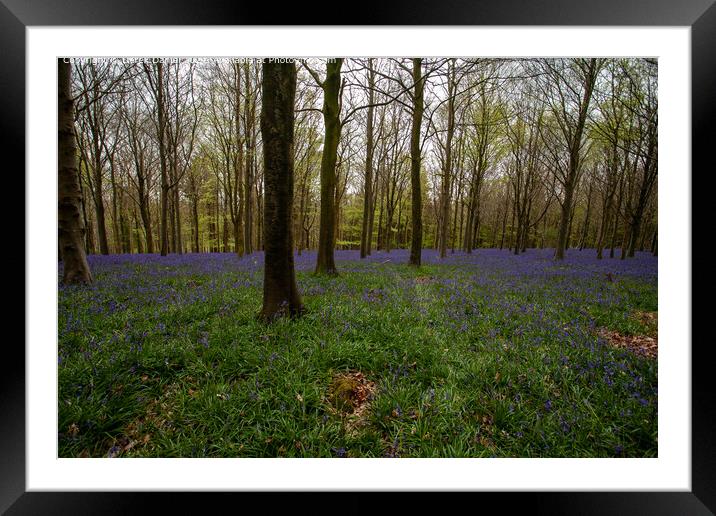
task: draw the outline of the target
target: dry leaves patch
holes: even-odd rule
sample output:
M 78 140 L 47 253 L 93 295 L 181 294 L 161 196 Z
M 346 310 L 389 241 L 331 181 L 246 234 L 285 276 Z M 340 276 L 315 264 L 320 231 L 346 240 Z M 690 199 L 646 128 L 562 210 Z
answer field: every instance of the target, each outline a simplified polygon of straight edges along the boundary
M 329 387 L 328 394 L 328 411 L 343 418 L 346 430 L 350 432 L 355 431 L 366 424 L 371 402 L 375 398 L 376 386 L 375 382 L 368 380 L 361 371 L 349 371 L 335 375 Z
M 656 358 L 658 355 L 658 334 L 657 336 L 658 317 L 657 312 L 645 312 L 637 311 L 634 315 L 647 329 L 648 335 L 624 335 L 616 331 L 603 328 L 598 329 L 598 335 L 605 339 L 610 346 L 625 349 L 648 358 Z

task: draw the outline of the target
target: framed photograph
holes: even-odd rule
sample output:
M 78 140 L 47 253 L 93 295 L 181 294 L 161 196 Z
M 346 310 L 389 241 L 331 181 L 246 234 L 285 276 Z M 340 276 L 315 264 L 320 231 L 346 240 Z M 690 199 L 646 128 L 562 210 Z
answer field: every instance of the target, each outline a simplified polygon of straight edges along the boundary
M 297 7 L 286 10 L 190 2 L 31 3 L 3 0 L 0 10 L 3 121 L 8 149 L 15 149 L 25 173 L 25 352 L 10 361 L 3 383 L 0 508 L 8 513 L 133 512 L 149 494 L 126 496 L 126 492 L 381 491 L 465 491 L 506 498 L 513 492 L 530 492 L 501 502 L 538 505 L 546 513 L 712 514 L 716 509 L 712 436 L 713 386 L 707 382 L 708 348 L 692 337 L 692 204 L 693 168 L 706 166 L 706 145 L 712 145 L 713 92 L 716 88 L 716 10 L 711 1 L 610 1 L 597 4 L 494 2 L 483 5 L 398 3 L 367 17 L 363 7 L 350 24 L 318 25 Z M 294 263 L 305 298 L 275 298 L 266 286 L 259 319 L 308 314 L 321 335 L 306 322 L 300 332 L 248 322 L 243 330 L 258 347 L 241 359 L 285 380 L 262 390 L 263 376 L 212 347 L 237 345 L 237 338 L 203 322 L 198 311 L 190 328 L 181 312 L 164 318 L 136 317 L 138 307 L 112 319 L 115 328 L 95 342 L 88 328 L 145 295 L 169 304 L 180 298 L 209 296 L 218 316 L 260 300 L 264 242 L 281 242 L 280 223 L 283 179 L 270 165 L 305 147 L 304 159 L 290 166 L 292 188 L 305 188 L 314 159 L 315 197 L 299 191 L 286 221 L 292 275 Z M 78 241 L 93 253 L 88 263 L 111 288 L 86 294 L 57 287 L 83 266 L 57 259 L 69 243 L 58 238 L 58 171 L 58 122 L 64 98 L 73 100 L 72 153 L 79 155 L 77 188 L 94 197 L 94 210 L 83 218 L 97 241 Z M 400 338 L 440 342 L 440 349 L 396 348 L 394 361 L 388 351 L 329 353 L 307 381 L 290 362 L 301 356 L 275 343 L 306 338 L 305 364 L 333 342 L 324 332 L 360 337 L 372 318 L 356 319 L 350 310 L 386 310 L 392 281 L 410 283 L 404 302 L 417 291 L 439 293 L 442 312 L 420 305 L 421 329 L 402 334 L 398 314 L 381 316 L 372 324 L 390 348 L 389 324 Z M 375 117 L 375 174 L 382 177 L 377 249 L 357 270 L 368 284 L 341 287 L 341 294 L 355 290 L 359 304 L 322 306 L 325 278 L 306 283 L 304 273 L 334 273 L 333 249 L 340 269 L 371 249 L 372 221 L 363 211 L 365 151 L 352 148 L 372 141 Z M 567 337 L 578 317 L 599 322 L 593 342 L 618 348 L 607 361 L 579 360 L 513 342 L 542 342 L 538 319 L 559 309 L 560 330 Z M 561 285 L 563 301 L 545 301 L 499 276 L 529 259 L 530 275 L 560 275 L 563 253 L 606 252 L 633 256 L 612 267 L 580 259 Z M 208 436 L 171 433 L 171 411 L 181 408 L 185 423 L 206 414 L 227 427 L 225 403 L 235 403 L 235 417 L 252 421 L 251 438 L 223 444 L 220 430 Z M 477 283 L 486 302 L 502 302 L 505 320 L 481 329 L 475 345 L 465 336 L 481 303 L 455 286 L 467 278 L 458 269 L 466 263 L 494 279 Z M 323 169 L 341 169 L 359 173 L 351 184 L 345 171 L 343 219 L 324 235 Z M 422 271 L 371 277 L 372 271 L 396 260 L 414 263 L 415 202 L 423 202 Z M 297 80 L 295 111 L 304 124 L 270 146 L 264 143 L 280 130 L 281 86 Z M 471 150 L 482 131 L 501 142 L 489 155 L 496 174 L 481 184 L 475 171 L 449 179 L 451 170 L 483 170 Z M 597 276 L 600 290 L 629 308 L 629 320 L 590 310 Z M 123 388 L 142 404 L 142 414 L 126 418 L 121 434 L 112 429 L 112 411 L 133 411 L 120 403 Z M 453 373 L 451 345 L 465 353 L 503 353 Z M 284 413 L 314 422 L 282 440 L 271 437 Z M 339 134 L 332 166 L 328 133 L 331 94 L 337 97 Z M 601 392 L 564 395 L 568 381 L 554 379 L 562 370 Z M 82 373 L 98 379 L 115 396 L 83 397 Z M 131 360 L 165 335 L 187 346 Z M 255 290 L 256 300 L 219 295 L 228 280 Z M 619 159 L 641 174 L 639 183 L 609 175 Z M 96 375 L 95 351 L 108 375 L 116 358 L 133 378 Z M 356 434 L 362 408 L 372 402 L 374 430 Z M 628 404 L 608 407 L 613 382 L 622 385 Z M 152 275 L 172 274 L 170 291 L 155 292 Z M 66 98 L 60 84 L 63 63 L 72 64 Z M 521 370 L 499 364 L 534 352 Z M 400 377 L 442 377 L 400 387 Z M 259 405 L 270 408 L 270 419 L 244 413 Z M 225 275 L 235 262 L 237 253 L 246 276 Z M 116 113 L 115 124 L 96 113 L 99 104 Z M 528 178 L 522 177 L 521 159 L 536 163 Z M 161 255 L 185 256 L 168 267 L 157 259 Z M 434 337 L 439 325 L 452 325 L 448 337 Z M 187 502 L 164 495 L 163 501 L 179 509 Z M 119 340 L 126 352 L 99 351 Z M 107 215 L 97 207 L 97 196 L 108 199 Z M 460 423 L 441 423 L 449 413 L 459 414 Z M 519 211 L 520 195 L 535 213 Z M 453 259 L 448 276 L 437 264 Z M 243 129 L 238 151 L 228 148 Z M 507 330 L 510 317 L 526 326 Z M 222 381 L 204 382 L 213 369 Z M 279 75 L 287 63 L 297 76 Z M 311 391 L 319 375 L 326 389 Z M 189 261 L 210 252 L 211 262 Z M 466 413 L 470 402 L 487 408 Z M 427 411 L 446 410 L 428 422 Z M 186 361 L 187 348 L 202 360 Z M 648 356 L 632 362 L 630 351 Z M 524 432 L 535 441 L 519 445 Z M 96 433 L 95 441 L 75 438 Z

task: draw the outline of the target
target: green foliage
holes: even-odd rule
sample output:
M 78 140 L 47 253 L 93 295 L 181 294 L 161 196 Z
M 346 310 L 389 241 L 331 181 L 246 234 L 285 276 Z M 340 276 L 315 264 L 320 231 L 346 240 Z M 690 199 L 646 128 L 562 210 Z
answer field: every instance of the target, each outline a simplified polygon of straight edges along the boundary
M 339 278 L 327 278 L 300 271 L 297 277 L 307 310 L 302 318 L 266 325 L 255 319 L 261 303 L 261 269 L 200 273 L 171 268 L 154 277 L 147 265 L 123 265 L 97 271 L 94 289 L 65 289 L 59 298 L 59 457 L 275 457 L 330 457 L 343 448 L 348 457 L 565 457 L 656 456 L 656 362 L 598 346 L 588 330 L 594 324 L 636 332 L 639 322 L 629 318 L 635 309 L 656 310 L 656 285 L 626 278 L 605 285 L 603 279 L 577 279 L 555 272 L 525 287 L 507 287 L 508 297 L 492 297 L 515 281 L 508 272 L 449 265 L 426 265 L 417 270 L 404 264 L 344 263 Z M 355 384 L 334 382 L 336 371 L 359 371 L 377 385 L 362 427 L 349 433 L 340 414 Z M 648 399 L 646 406 L 632 394 Z M 124 282 L 112 281 L 120 273 Z

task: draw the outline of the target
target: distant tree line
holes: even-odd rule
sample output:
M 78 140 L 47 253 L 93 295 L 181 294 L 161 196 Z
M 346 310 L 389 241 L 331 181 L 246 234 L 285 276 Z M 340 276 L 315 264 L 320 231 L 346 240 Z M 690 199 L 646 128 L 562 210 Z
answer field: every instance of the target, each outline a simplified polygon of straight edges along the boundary
M 421 248 L 436 248 L 443 257 L 456 250 L 471 252 L 484 247 L 506 248 L 517 254 L 534 247 L 555 247 L 555 259 L 562 259 L 570 248 L 595 248 L 598 257 L 629 258 L 638 250 L 657 252 L 658 89 L 656 60 L 635 58 L 603 59 L 562 59 L 348 58 L 296 62 L 292 154 L 291 247 L 298 252 L 317 248 L 317 273 L 336 273 L 333 249 L 359 249 L 363 258 L 375 250 L 411 248 L 411 263 L 419 266 Z M 267 175 L 265 136 L 260 123 L 264 101 L 264 68 L 260 60 L 240 59 L 197 62 L 179 59 L 136 62 L 129 60 L 58 60 L 60 257 L 71 256 L 75 246 L 89 254 L 227 252 L 243 255 L 267 248 L 264 236 Z

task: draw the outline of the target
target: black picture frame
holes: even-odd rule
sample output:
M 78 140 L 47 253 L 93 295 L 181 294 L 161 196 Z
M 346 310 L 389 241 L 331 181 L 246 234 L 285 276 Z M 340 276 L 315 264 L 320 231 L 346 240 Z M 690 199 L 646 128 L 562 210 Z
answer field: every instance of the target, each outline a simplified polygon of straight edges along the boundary
M 422 25 L 691 26 L 692 114 L 692 170 L 706 168 L 708 149 L 713 146 L 716 85 L 716 62 L 712 54 L 716 47 L 716 6 L 712 0 L 607 0 L 588 2 L 560 0 L 422 1 L 399 0 L 390 3 L 360 2 L 351 21 L 357 25 Z M 343 23 L 317 21 L 318 5 L 309 8 L 304 4 L 243 3 L 227 1 L 157 0 L 150 2 L 135 0 L 65 0 L 57 3 L 50 0 L 0 0 L 0 120 L 6 149 L 25 149 L 25 30 L 27 26 L 138 25 L 282 25 L 290 24 L 339 25 Z M 712 423 L 716 405 L 709 354 L 710 341 L 692 339 L 692 362 L 692 492 L 479 493 L 479 497 L 498 501 L 503 508 L 513 508 L 515 504 L 528 506 L 531 512 L 555 514 L 713 514 L 716 510 L 716 448 Z M 147 496 L 164 505 L 162 512 L 189 512 L 187 495 L 175 493 L 91 493 L 25 492 L 25 352 L 17 345 L 5 351 L 0 409 L 0 510 L 12 514 L 122 514 L 148 511 Z M 340 505 L 367 510 L 373 504 L 356 500 L 357 494 L 347 494 Z M 692 213 L 692 235 L 704 219 Z M 405 498 L 388 502 L 384 509 L 399 504 L 406 510 Z M 16 152 L 20 159 L 14 170 L 24 170 L 24 152 Z M 422 504 L 422 497 L 413 495 L 409 504 Z M 692 269 L 700 264 L 691 256 Z M 694 302 L 692 314 L 699 309 Z M 705 205 L 693 201 L 692 206 Z M 25 233 L 16 242 L 27 238 Z M 25 191 L 23 180 L 19 188 Z

